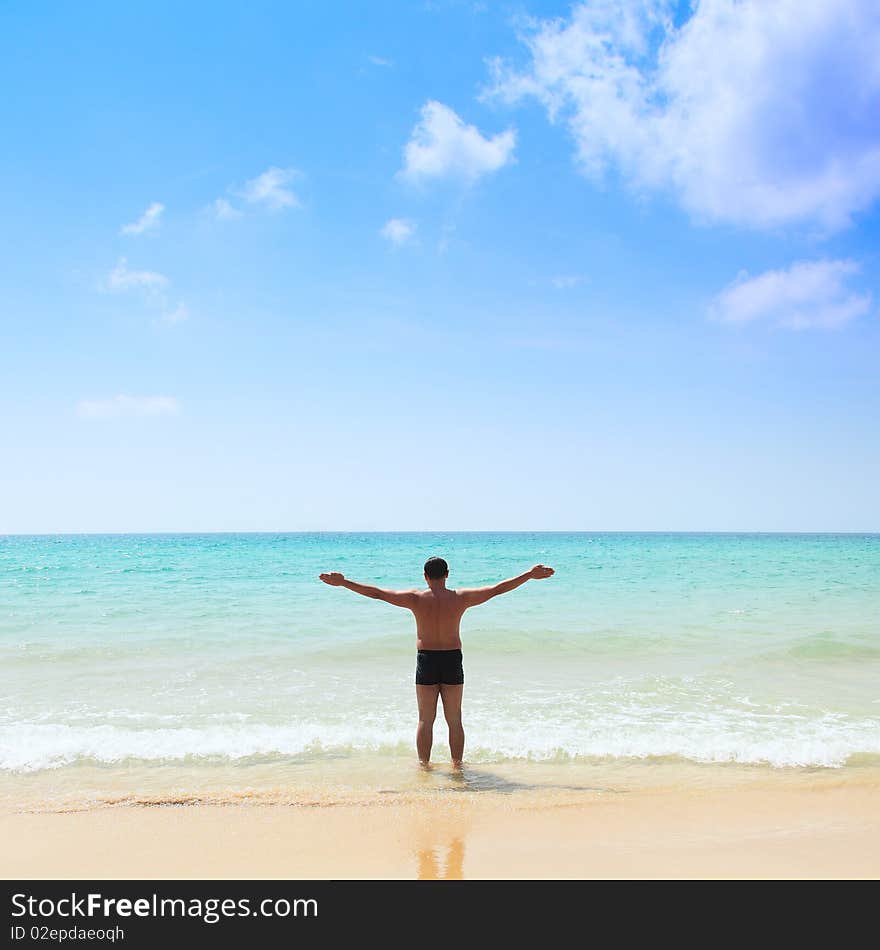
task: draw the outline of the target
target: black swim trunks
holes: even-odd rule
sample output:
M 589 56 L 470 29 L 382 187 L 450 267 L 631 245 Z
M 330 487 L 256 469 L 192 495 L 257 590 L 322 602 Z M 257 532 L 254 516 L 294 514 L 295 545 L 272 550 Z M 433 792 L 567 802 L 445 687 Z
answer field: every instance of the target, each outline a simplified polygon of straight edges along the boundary
M 454 650 L 418 650 L 415 682 L 419 685 L 437 685 L 442 684 L 459 685 L 464 683 L 464 675 L 462 661 L 462 652 L 459 648 Z

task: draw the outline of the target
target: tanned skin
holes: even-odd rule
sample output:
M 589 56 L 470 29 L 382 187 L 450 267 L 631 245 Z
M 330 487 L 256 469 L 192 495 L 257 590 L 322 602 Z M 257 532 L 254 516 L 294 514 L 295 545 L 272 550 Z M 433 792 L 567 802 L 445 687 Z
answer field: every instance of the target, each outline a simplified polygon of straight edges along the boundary
M 438 578 L 425 577 L 427 590 L 394 591 L 355 582 L 336 572 L 319 574 L 320 580 L 331 586 L 342 587 L 367 597 L 411 610 L 416 620 L 417 650 L 448 650 L 461 649 L 460 626 L 461 617 L 468 608 L 482 604 L 496 596 L 513 590 L 532 579 L 550 578 L 555 573 L 552 568 L 539 564 L 519 575 L 491 586 L 455 590 L 447 587 L 448 575 Z M 463 685 L 424 685 L 416 684 L 419 718 L 416 741 L 419 760 L 423 767 L 429 767 L 438 696 L 442 699 L 444 715 L 449 729 L 449 742 L 453 768 L 461 769 L 465 737 L 461 719 Z

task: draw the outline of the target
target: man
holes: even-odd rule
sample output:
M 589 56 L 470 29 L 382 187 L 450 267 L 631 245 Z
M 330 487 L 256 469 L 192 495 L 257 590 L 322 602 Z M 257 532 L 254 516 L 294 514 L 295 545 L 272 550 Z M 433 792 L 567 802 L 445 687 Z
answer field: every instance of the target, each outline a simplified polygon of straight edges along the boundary
M 553 575 L 554 569 L 539 564 L 520 575 L 491 586 L 457 590 L 446 588 L 449 571 L 447 562 L 439 557 L 430 557 L 423 567 L 428 590 L 392 591 L 350 581 L 340 573 L 321 573 L 319 579 L 332 586 L 342 586 L 356 593 L 411 610 L 415 616 L 417 631 L 416 689 L 419 718 L 416 739 L 419 761 L 424 768 L 429 766 L 438 696 L 442 698 L 444 715 L 449 729 L 449 743 L 453 768 L 461 769 L 465 737 L 461 719 L 461 708 L 464 680 L 459 623 L 465 610 L 518 587 L 530 579 L 543 579 Z

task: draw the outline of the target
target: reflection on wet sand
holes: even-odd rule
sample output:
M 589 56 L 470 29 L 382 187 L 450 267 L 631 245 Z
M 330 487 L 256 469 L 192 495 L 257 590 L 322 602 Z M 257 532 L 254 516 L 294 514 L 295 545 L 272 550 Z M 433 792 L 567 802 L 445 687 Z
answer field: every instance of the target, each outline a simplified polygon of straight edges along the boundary
M 418 880 L 463 880 L 464 842 L 458 838 L 453 838 L 448 845 L 444 866 L 440 867 L 437 848 L 425 848 L 418 853 Z
M 465 880 L 464 870 L 465 842 L 469 836 L 471 823 L 479 813 L 479 800 L 492 800 L 493 794 L 512 795 L 516 793 L 562 792 L 561 796 L 553 795 L 550 801 L 570 803 L 587 800 L 581 794 L 593 796 L 597 793 L 622 793 L 625 789 L 584 784 L 520 781 L 485 768 L 465 765 L 462 771 L 449 771 L 441 766 L 430 766 L 420 771 L 419 784 L 439 808 L 432 808 L 430 815 L 422 811 L 413 826 L 415 869 L 418 880 Z M 511 802 L 512 809 L 519 807 Z

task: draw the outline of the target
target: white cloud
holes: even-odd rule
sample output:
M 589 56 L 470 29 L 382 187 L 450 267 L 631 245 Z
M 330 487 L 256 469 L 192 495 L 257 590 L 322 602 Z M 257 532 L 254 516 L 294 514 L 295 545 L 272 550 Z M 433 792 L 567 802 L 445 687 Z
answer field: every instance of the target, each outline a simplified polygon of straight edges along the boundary
M 160 308 L 158 318 L 162 323 L 171 324 L 179 323 L 189 317 L 188 307 L 180 300 L 173 308 L 168 299 L 167 291 L 171 283 L 167 277 L 160 273 L 149 271 L 140 271 L 129 269 L 126 258 L 121 258 L 109 275 L 99 286 L 100 290 L 109 293 L 139 293 L 148 300 L 151 309 Z
M 393 67 L 393 61 L 385 58 L 373 55 L 369 55 L 369 61 L 374 65 L 384 67 Z
M 174 308 L 165 310 L 160 318 L 164 323 L 173 324 L 186 320 L 189 316 L 189 308 L 180 300 Z
M 490 138 L 484 137 L 475 126 L 466 124 L 451 108 L 437 101 L 428 101 L 421 110 L 421 118 L 413 130 L 411 137 L 404 150 L 404 167 L 399 174 L 410 180 L 445 177 L 459 177 L 472 183 L 481 176 L 499 169 L 512 160 L 516 139 L 515 130 L 509 129 Z
M 125 292 L 133 290 L 144 290 L 148 292 L 156 292 L 166 288 L 169 284 L 168 278 L 158 272 L 129 270 L 126 258 L 121 258 L 102 286 L 107 292 Z
M 213 203 L 211 207 L 216 218 L 220 220 L 232 220 L 242 216 L 242 212 L 233 207 L 227 199 L 223 198 L 218 198 Z
M 668 188 L 697 217 L 760 227 L 807 221 L 828 230 L 846 226 L 854 214 L 869 207 L 880 193 L 880 4 L 868 0 L 701 0 L 686 23 L 673 25 L 673 0 L 595 1 L 575 7 L 569 20 L 532 20 L 523 38 L 531 54 L 527 68 L 517 71 L 496 60 L 492 64 L 496 82 L 488 92 L 512 103 L 531 96 L 543 103 L 552 121 L 564 120 L 575 142 L 578 163 L 587 174 L 599 176 L 611 165 L 639 189 Z
M 798 261 L 786 269 L 768 271 L 754 277 L 742 274 L 716 297 L 710 307 L 710 317 L 722 322 L 743 324 L 759 320 L 766 320 L 791 329 L 823 328 L 833 330 L 868 312 L 871 306 L 871 294 L 857 292 L 846 286 L 848 279 L 860 272 L 860 264 L 851 260 Z
M 278 211 L 287 208 L 300 206 L 300 201 L 293 191 L 288 187 L 289 183 L 301 173 L 292 168 L 284 169 L 272 166 L 256 178 L 249 181 L 239 190 L 234 193 L 249 204 L 263 206 L 272 211 Z
M 167 415 L 175 415 L 181 410 L 176 398 L 165 396 L 131 396 L 121 394 L 113 397 L 102 399 L 84 399 L 77 404 L 76 410 L 78 417 L 89 420 L 99 420 L 129 417 L 143 417 Z
M 288 185 L 302 173 L 292 168 L 285 169 L 273 166 L 256 177 L 248 181 L 241 187 L 228 189 L 229 193 L 240 199 L 246 204 L 267 209 L 274 212 L 288 208 L 301 207 L 301 201 Z M 232 204 L 227 198 L 219 197 L 207 209 L 219 220 L 232 220 L 243 216 L 244 211 Z
M 165 209 L 164 205 L 158 202 L 153 202 L 146 210 L 138 220 L 122 227 L 120 233 L 124 235 L 139 235 L 147 231 L 154 230 L 158 228 L 161 216 Z
M 580 276 L 574 275 L 560 275 L 552 278 L 551 282 L 556 289 L 569 289 L 574 287 L 581 283 L 582 279 Z
M 397 218 L 390 218 L 380 231 L 381 235 L 396 245 L 402 245 L 412 238 L 416 230 L 416 224 L 412 220 Z

